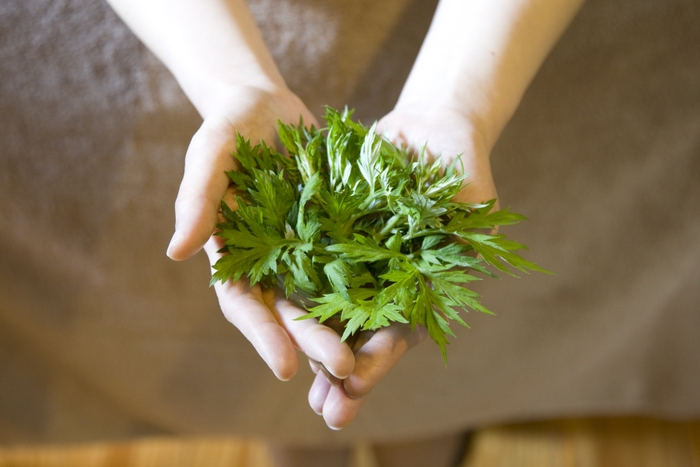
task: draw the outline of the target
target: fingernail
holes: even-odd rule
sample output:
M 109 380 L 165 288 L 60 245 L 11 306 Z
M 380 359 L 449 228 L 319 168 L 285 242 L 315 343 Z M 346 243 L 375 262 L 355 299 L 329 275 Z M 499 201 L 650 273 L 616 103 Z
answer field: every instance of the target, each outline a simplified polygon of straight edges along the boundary
M 332 374 L 324 364 L 313 359 L 309 358 L 309 361 L 312 367 L 317 369 L 316 373 L 317 375 L 318 371 L 322 372 L 329 384 L 333 386 L 339 386 L 343 384 L 343 379 L 339 378 Z
M 276 378 L 281 381 L 284 382 L 290 381 L 294 375 L 295 374 L 293 374 L 288 377 L 283 377 L 279 374 L 276 371 L 272 370 Z M 272 368 L 272 366 L 270 366 L 266 359 L 263 358 L 263 359 L 270 367 L 271 370 Z
M 313 373 L 316 374 L 320 371 L 319 363 L 314 360 L 309 358 L 309 363 Z
M 322 366 L 321 369 L 326 379 L 331 386 L 339 387 L 343 385 L 343 380 L 340 379 L 336 377 L 332 374 L 330 372 L 325 366 Z
M 330 429 L 335 431 L 339 431 L 343 428 L 341 427 L 335 427 L 329 424 L 327 424 L 328 428 L 330 428 Z
M 173 259 L 173 253 L 175 249 L 181 241 L 182 237 L 180 233 L 177 231 L 175 231 L 167 249 L 166 254 L 169 258 Z

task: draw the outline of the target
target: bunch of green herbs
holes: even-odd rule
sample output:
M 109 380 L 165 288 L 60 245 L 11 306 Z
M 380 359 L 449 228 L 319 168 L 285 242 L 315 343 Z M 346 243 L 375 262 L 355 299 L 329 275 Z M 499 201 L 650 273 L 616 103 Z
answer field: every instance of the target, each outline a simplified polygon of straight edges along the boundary
M 461 173 L 458 158 L 446 168 L 438 161 L 429 162 L 424 152 L 418 155 L 396 146 L 376 133 L 376 125 L 368 128 L 352 120 L 347 109 L 342 113 L 329 108 L 325 117 L 326 129 L 279 124 L 279 139 L 290 157 L 284 156 L 263 141 L 254 147 L 239 134 L 234 155 L 241 169 L 227 173 L 236 189 L 236 210 L 222 202 L 221 210 L 224 220 L 216 234 L 225 240 L 224 255 L 216 264 L 212 282 L 249 278 L 251 285 L 282 286 L 287 296 L 308 310 L 304 318 L 316 318 L 321 322 L 338 317 L 344 325 L 343 341 L 361 330 L 377 330 L 394 322 L 424 325 L 446 359 L 447 336 L 453 336 L 449 320 L 468 326 L 458 312 L 470 309 L 491 314 L 479 301 L 479 295 L 464 285 L 483 277 L 497 277 L 488 267 L 513 275 L 512 270 L 548 272 L 514 253 L 526 247 L 492 232 L 496 227 L 520 222 L 525 217 L 507 210 L 492 211 L 495 199 L 478 205 L 453 201 L 467 174 Z

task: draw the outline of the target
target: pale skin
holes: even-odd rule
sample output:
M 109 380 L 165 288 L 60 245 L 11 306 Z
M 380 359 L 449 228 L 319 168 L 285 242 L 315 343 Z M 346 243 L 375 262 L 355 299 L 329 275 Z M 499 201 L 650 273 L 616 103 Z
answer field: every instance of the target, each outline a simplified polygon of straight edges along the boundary
M 317 124 L 313 115 L 285 83 L 263 41 L 244 0 L 108 0 L 120 16 L 171 71 L 204 120 L 188 148 L 183 180 L 176 201 L 176 229 L 167 254 L 176 261 L 187 259 L 203 248 L 213 263 L 218 258 L 216 237 L 211 237 L 217 221 L 218 206 L 229 185 L 224 171 L 236 168 L 230 154 L 234 148 L 236 131 L 253 140 L 273 141 L 277 120 L 295 124 L 301 115 L 307 124 Z M 584 0 L 441 0 L 420 52 L 394 110 L 380 120 L 379 128 L 387 138 L 418 150 L 427 141 L 428 152 L 448 159 L 462 153 L 470 184 L 457 196 L 463 201 L 479 202 L 498 197 L 488 159 L 492 148 L 545 57 L 580 7 Z M 289 380 L 300 367 L 295 348 L 327 369 L 333 377 L 328 378 L 315 362 L 311 367 L 317 374 L 309 393 L 310 407 L 324 418 L 329 427 L 339 429 L 353 421 L 368 395 L 403 355 L 427 337 L 425 329 L 396 325 L 370 335 L 360 348 L 350 349 L 333 330 L 312 320 L 294 321 L 304 312 L 272 290 L 265 290 L 242 281 L 215 286 L 224 315 L 245 335 L 279 380 Z

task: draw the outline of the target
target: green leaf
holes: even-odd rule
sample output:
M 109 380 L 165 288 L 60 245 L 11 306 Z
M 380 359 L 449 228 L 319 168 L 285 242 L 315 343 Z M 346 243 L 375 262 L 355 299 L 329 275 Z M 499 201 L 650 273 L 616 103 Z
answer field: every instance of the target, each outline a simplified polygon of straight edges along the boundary
M 348 300 L 350 300 L 347 290 L 350 284 L 350 279 L 352 272 L 347 263 L 343 259 L 338 259 L 328 263 L 323 267 L 323 271 L 333 289 L 338 291 L 342 296 Z
M 319 322 L 323 322 L 339 314 L 351 312 L 358 307 L 352 301 L 352 300 L 339 293 L 332 293 L 316 298 L 315 301 L 321 304 L 308 310 L 309 313 L 298 319 L 318 318 Z
M 487 263 L 510 275 L 514 275 L 508 267 L 508 265 L 523 272 L 530 270 L 550 274 L 552 273 L 540 267 L 534 263 L 526 260 L 517 254 L 512 252 L 518 250 L 525 249 L 524 245 L 507 240 L 504 235 L 489 235 L 471 232 L 464 232 L 459 235 L 469 242 L 474 249 L 480 254 Z
M 276 175 L 268 171 L 254 169 L 252 172 L 254 176 L 253 186 L 248 189 L 249 192 L 267 224 L 273 226 L 281 232 L 284 228 L 285 220 L 288 214 L 295 202 L 295 194 L 294 189 L 283 177 L 284 173 L 282 172 Z
M 319 278 L 313 266 L 311 259 L 306 253 L 296 248 L 293 255 L 293 260 L 287 264 L 292 272 L 298 288 L 306 292 L 313 293 L 317 292 L 319 289 Z
M 362 327 L 363 330 L 371 330 L 373 331 L 388 326 L 393 322 L 408 323 L 404 316 L 401 314 L 400 309 L 396 304 L 388 303 L 380 307 L 375 305 L 371 310 L 369 316 L 363 324 Z
M 360 262 L 373 262 L 391 258 L 402 257 L 402 255 L 380 246 L 371 239 L 355 233 L 354 238 L 354 242 L 340 243 L 327 246 L 326 250 L 333 253 L 341 253 L 344 258 Z
M 395 253 L 400 253 L 402 242 L 402 236 L 399 231 L 398 233 L 397 231 L 386 243 L 386 247 L 391 251 Z
M 370 193 L 374 191 L 374 187 L 377 181 L 377 176 L 381 170 L 381 161 L 380 157 L 381 139 L 376 133 L 376 122 L 370 129 L 365 138 L 360 151 L 360 156 L 357 164 L 360 171 L 370 189 Z
M 305 206 L 320 190 L 322 186 L 323 180 L 319 173 L 315 173 L 308 179 L 302 190 L 299 202 L 300 206 Z
M 345 329 L 343 334 L 341 337 L 341 342 L 346 341 L 350 336 L 355 334 L 371 316 L 371 311 L 367 307 L 363 306 L 359 306 L 353 309 L 354 315 L 349 319 L 345 325 Z
M 421 248 L 421 250 L 428 250 L 432 248 L 441 242 L 445 237 L 444 235 L 429 235 L 424 237 L 423 238 Z

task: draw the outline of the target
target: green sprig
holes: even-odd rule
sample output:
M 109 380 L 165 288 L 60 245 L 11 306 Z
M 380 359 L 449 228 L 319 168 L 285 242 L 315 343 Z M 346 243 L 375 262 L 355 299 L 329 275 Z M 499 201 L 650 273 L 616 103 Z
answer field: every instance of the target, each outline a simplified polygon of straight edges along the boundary
M 489 267 L 514 276 L 513 270 L 549 272 L 515 253 L 525 247 L 499 234 L 483 233 L 526 219 L 508 210 L 492 211 L 495 199 L 477 205 L 453 201 L 466 176 L 457 169 L 457 160 L 444 169 L 439 161 L 427 162 L 424 151 L 417 157 L 376 134 L 376 124 L 369 129 L 351 119 L 352 111 L 339 112 L 329 108 L 325 117 L 326 129 L 279 124 L 279 138 L 290 157 L 286 157 L 262 142 L 254 147 L 239 134 L 234 155 L 242 170 L 227 173 L 238 194 L 236 211 L 222 202 L 221 213 L 225 219 L 217 234 L 225 241 L 224 255 L 214 266 L 213 283 L 247 277 L 252 285 L 283 286 L 287 296 L 309 311 L 302 319 L 316 318 L 321 322 L 338 317 L 345 325 L 343 340 L 360 331 L 376 330 L 396 322 L 425 326 L 446 360 L 447 336 L 454 336 L 448 322 L 454 321 L 467 327 L 459 311 L 491 313 L 465 285 L 485 277 L 496 277 Z

